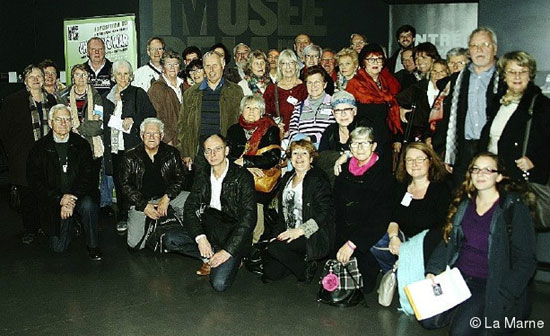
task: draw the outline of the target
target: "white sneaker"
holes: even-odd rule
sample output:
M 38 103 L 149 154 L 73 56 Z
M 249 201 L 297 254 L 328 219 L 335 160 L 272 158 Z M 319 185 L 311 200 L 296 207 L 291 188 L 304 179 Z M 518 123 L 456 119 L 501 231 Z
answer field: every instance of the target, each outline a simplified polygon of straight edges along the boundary
M 126 232 L 128 227 L 128 225 L 126 221 L 119 221 L 116 228 L 118 232 Z

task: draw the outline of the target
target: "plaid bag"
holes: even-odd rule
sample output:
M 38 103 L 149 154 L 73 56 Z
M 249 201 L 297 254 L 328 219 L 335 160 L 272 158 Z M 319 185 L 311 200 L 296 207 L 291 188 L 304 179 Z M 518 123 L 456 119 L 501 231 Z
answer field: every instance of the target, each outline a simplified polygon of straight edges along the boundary
M 326 262 L 321 276 L 320 287 L 318 294 L 318 302 L 341 307 L 349 307 L 354 306 L 363 300 L 363 295 L 361 291 L 363 284 L 361 275 L 358 269 L 356 257 L 350 259 L 349 263 L 345 265 L 334 259 L 330 259 Z

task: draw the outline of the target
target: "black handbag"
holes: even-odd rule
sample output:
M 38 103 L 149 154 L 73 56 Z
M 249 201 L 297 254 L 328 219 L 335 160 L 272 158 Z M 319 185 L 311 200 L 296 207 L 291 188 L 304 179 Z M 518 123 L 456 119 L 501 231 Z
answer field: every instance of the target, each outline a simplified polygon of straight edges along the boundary
M 344 265 L 335 259 L 330 259 L 325 263 L 320 282 L 320 288 L 318 292 L 318 302 L 339 307 L 351 307 L 356 305 L 363 300 L 363 295 L 361 291 L 362 283 L 362 278 L 358 268 L 356 258 L 351 258 L 348 264 Z
M 152 249 L 155 252 L 162 253 L 166 252 L 164 245 L 164 238 L 167 232 L 184 226 L 180 218 L 176 215 L 175 211 L 171 205 L 169 205 L 167 211 L 167 215 L 156 220 L 146 217 L 144 235 L 134 249 L 139 249 L 145 240 L 145 247 Z

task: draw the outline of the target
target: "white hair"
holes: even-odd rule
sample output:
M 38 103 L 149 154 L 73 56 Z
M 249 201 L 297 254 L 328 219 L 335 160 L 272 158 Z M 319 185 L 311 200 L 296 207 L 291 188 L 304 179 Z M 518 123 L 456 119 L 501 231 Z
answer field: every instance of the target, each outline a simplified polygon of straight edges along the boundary
M 63 104 L 56 104 L 49 110 L 48 115 L 48 120 L 53 120 L 55 113 L 56 113 L 61 110 L 67 110 L 69 113 L 70 115 L 70 111 L 69 107 Z
M 164 135 L 164 129 L 165 127 L 163 121 L 160 120 L 160 119 L 152 117 L 148 117 L 150 118 L 146 118 L 140 125 L 140 135 L 144 136 L 143 135 L 145 131 L 145 127 L 149 124 L 157 125 L 159 129 L 162 138 Z

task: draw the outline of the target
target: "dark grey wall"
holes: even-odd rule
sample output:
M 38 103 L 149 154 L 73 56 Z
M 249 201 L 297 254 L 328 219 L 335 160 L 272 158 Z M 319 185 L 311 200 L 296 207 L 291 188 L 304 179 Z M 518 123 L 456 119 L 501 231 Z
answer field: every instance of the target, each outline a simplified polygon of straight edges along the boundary
M 537 61 L 538 73 L 536 81 L 539 85 L 544 82 L 546 74 L 550 72 L 550 0 L 527 0 L 523 1 L 513 0 L 479 0 L 479 25 L 486 25 L 492 27 L 496 32 L 498 36 L 499 49 L 498 54 L 501 55 L 509 51 L 518 50 L 522 50 L 526 51 L 535 57 Z

